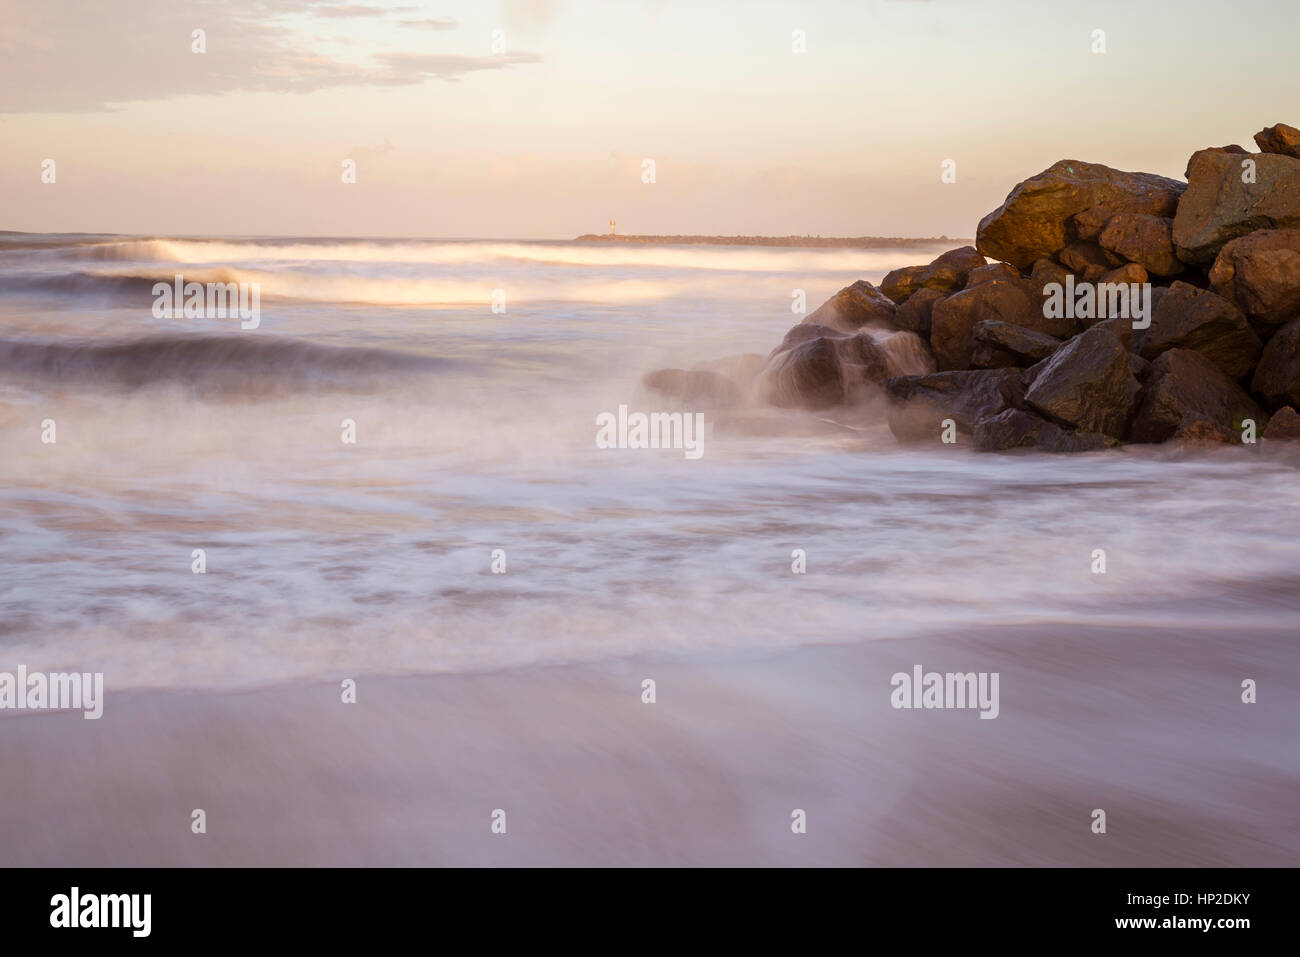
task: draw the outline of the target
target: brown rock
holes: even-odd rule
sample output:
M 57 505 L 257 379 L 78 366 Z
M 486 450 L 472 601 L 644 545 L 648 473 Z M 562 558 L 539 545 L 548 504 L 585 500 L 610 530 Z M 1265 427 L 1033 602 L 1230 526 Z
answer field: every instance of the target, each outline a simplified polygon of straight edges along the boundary
M 1300 158 L 1300 129 L 1280 123 L 1265 129 L 1254 135 L 1254 140 L 1262 153 L 1277 154 Z
M 1032 413 L 1014 408 L 977 422 L 973 431 L 973 444 L 979 451 L 1004 451 L 1021 448 L 1031 448 L 1056 452 L 1077 452 L 1116 447 L 1119 443 L 1114 438 L 1096 433 L 1069 431 Z
M 1062 345 L 1061 340 L 1017 325 L 997 320 L 981 320 L 972 328 L 975 339 L 1011 354 L 1018 361 L 1011 363 L 1026 367 L 1051 355 Z
M 1100 234 L 1098 241 L 1101 247 L 1124 259 L 1142 266 L 1154 276 L 1173 276 L 1183 271 L 1185 266 L 1176 256 L 1172 238 L 1173 218 L 1134 213 L 1120 213 L 1110 219 Z
M 1015 280 L 990 280 L 970 287 L 938 303 L 932 311 L 931 341 L 941 370 L 965 368 L 973 364 L 972 357 L 976 344 L 973 333 L 974 323 L 985 320 L 994 320 L 1013 324 L 1061 340 L 1076 334 L 1080 327 L 1077 319 L 1062 314 L 1049 316 L 1041 289 L 1034 280 L 1020 278 Z
M 1111 284 L 1142 285 L 1149 281 L 1148 271 L 1142 266 L 1136 263 L 1128 263 L 1107 273 L 1100 278 L 1099 284 Z
M 971 359 L 971 369 L 988 369 L 1021 368 L 1025 366 L 1024 362 L 1012 352 L 982 341 L 977 340 L 972 350 Z
M 976 344 L 973 332 L 974 325 L 981 320 L 992 319 L 1024 325 L 1034 320 L 1034 307 L 1024 283 L 1005 280 L 993 280 L 979 284 L 948 297 L 935 305 L 932 312 L 931 344 L 941 371 L 951 371 L 969 368 L 972 364 L 972 354 Z
M 1223 246 L 1209 274 L 1212 287 L 1216 293 L 1241 309 L 1254 324 L 1267 328 L 1284 323 L 1300 315 L 1300 230 L 1286 229 L 1282 230 L 1260 230 L 1233 240 Z
M 1094 242 L 1074 242 L 1063 249 L 1059 255 L 1060 262 L 1074 273 L 1084 276 L 1089 281 L 1095 281 L 1097 277 L 1115 267 L 1119 263 L 1112 263 L 1101 246 Z M 1087 278 L 1092 271 L 1094 278 Z
M 1222 147 L 1215 147 L 1205 148 L 1196 152 L 1189 159 L 1183 175 L 1185 179 L 1189 179 L 1193 160 L 1201 153 L 1236 154 L 1234 155 L 1250 156 L 1249 151 L 1238 145 L 1234 144 Z
M 1040 259 L 1035 262 L 1032 269 L 1031 278 L 1038 291 L 1039 301 L 1042 301 L 1043 291 L 1046 286 L 1053 283 L 1063 287 L 1070 272 L 1065 267 L 1050 259 Z
M 932 311 L 935 304 L 945 298 L 945 294 L 933 289 L 923 287 L 917 290 L 899 306 L 895 315 L 895 323 L 900 329 L 916 333 L 928 339 L 931 333 Z
M 758 379 L 758 394 L 770 404 L 790 408 L 822 409 L 842 404 L 846 395 L 845 379 L 840 358 L 833 337 L 819 337 L 801 343 L 792 348 L 773 355 Z
M 1264 153 L 1245 156 L 1203 150 L 1194 154 L 1189 165 L 1189 184 L 1179 203 L 1173 226 L 1173 240 L 1178 257 L 1186 263 L 1208 266 L 1227 242 L 1259 229 L 1300 228 L 1300 160 L 1289 156 Z M 1255 161 L 1254 182 L 1243 182 L 1245 160 Z
M 859 280 L 841 291 L 805 318 L 804 322 L 826 326 L 845 333 L 851 333 L 867 326 L 889 329 L 894 329 L 895 303 L 866 280 Z
M 1252 380 L 1251 391 L 1262 397 L 1271 408 L 1287 404 L 1300 407 L 1300 319 L 1296 319 L 1280 328 L 1269 341 L 1264 349 Z
M 821 337 L 838 338 L 846 336 L 847 334 L 831 327 L 805 321 L 792 327 L 783 338 L 782 342 L 772 351 L 771 355 L 788 350 L 804 342 Z
M 1140 356 L 1151 361 L 1163 352 L 1174 348 L 1187 349 L 1201 353 L 1234 381 L 1248 374 L 1259 359 L 1262 346 L 1259 338 L 1250 327 L 1244 315 L 1231 303 L 1211 291 L 1198 289 L 1182 281 L 1176 281 L 1154 306 L 1150 326 L 1138 339 Z
M 987 257 L 1005 261 L 1020 269 L 1029 269 L 1037 259 L 1054 257 L 1077 239 L 1095 238 L 1104 223 L 1100 216 L 1084 217 L 1086 235 L 1081 235 L 1075 218 L 1097 207 L 1105 207 L 1104 220 L 1125 211 L 1146 213 L 1156 216 L 1172 216 L 1184 187 L 1180 182 L 1149 174 L 1121 172 L 1105 166 L 1064 159 L 1043 172 L 1017 185 L 1000 208 L 982 218 L 977 231 L 977 249 Z
M 1130 438 L 1137 442 L 1161 442 L 1174 438 L 1198 438 L 1240 443 L 1244 419 L 1253 419 L 1259 428 L 1265 421 L 1264 413 L 1243 389 L 1200 353 L 1184 349 L 1171 349 L 1161 354 L 1152 364 L 1148 374 L 1146 391 L 1130 432 Z
M 1006 263 L 994 262 L 978 268 L 971 271 L 965 288 L 969 288 L 981 283 L 999 279 L 1010 280 L 1018 280 L 1022 278 L 1018 270 Z
M 1028 405 L 1053 420 L 1089 432 L 1096 432 L 1122 439 L 1135 410 L 1142 388 L 1134 374 L 1131 355 L 1112 330 L 1099 326 L 1082 333 L 1058 350 L 1048 359 L 1028 371 L 1034 377 L 1026 395 Z
M 913 266 L 895 270 L 886 275 L 881 285 L 882 292 L 895 303 L 902 303 L 919 288 L 929 288 L 943 293 L 955 291 L 965 286 L 971 271 L 985 265 L 986 260 L 974 247 L 966 246 L 946 252 L 926 266 Z
M 907 376 L 888 379 L 883 385 L 890 402 L 888 422 L 892 433 L 902 442 L 933 440 L 938 443 L 943 429 L 943 419 L 952 418 L 960 433 L 970 434 L 977 422 L 1023 404 L 1024 387 L 1022 371 L 1013 369 L 945 371 L 925 376 Z
M 1283 406 L 1270 417 L 1267 426 L 1264 430 L 1261 437 L 1266 440 L 1293 440 L 1300 439 L 1300 413 L 1290 406 Z

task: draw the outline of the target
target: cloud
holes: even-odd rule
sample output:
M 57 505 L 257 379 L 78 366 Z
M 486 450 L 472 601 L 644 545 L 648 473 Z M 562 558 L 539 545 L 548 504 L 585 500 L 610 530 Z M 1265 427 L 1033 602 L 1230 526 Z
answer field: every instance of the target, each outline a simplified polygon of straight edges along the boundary
M 446 79 L 454 79 L 468 72 L 487 69 L 497 69 L 514 64 L 536 63 L 541 61 L 541 57 L 535 54 L 522 52 L 481 56 L 404 53 L 379 54 L 375 59 L 389 67 L 392 72 L 391 82 L 396 83 L 416 82 L 420 79 L 431 76 Z
M 454 80 L 469 72 L 540 62 L 541 56 L 526 53 L 492 56 L 400 52 L 402 22 L 391 22 L 392 46 L 350 62 L 319 52 L 311 25 L 319 18 L 372 17 L 419 8 L 328 5 L 297 0 L 280 0 L 273 8 L 257 0 L 198 0 L 184 5 L 170 0 L 133 0 L 128 18 L 115 4 L 82 4 L 76 0 L 0 1 L 0 114 L 96 112 L 118 108 L 120 104 L 186 95 L 215 95 L 238 91 L 305 93 L 337 86 L 388 86 L 420 83 L 431 76 Z M 206 53 L 192 53 L 192 31 L 205 32 Z M 455 24 L 440 17 L 434 30 L 450 29 Z
M 435 18 L 417 19 L 400 21 L 402 26 L 406 27 L 436 30 L 445 30 L 456 29 L 460 22 L 448 17 Z

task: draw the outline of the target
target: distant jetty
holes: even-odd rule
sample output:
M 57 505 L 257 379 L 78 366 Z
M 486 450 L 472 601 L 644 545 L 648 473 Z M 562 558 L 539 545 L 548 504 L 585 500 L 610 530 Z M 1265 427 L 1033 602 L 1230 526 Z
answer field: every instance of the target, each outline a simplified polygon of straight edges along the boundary
M 972 240 L 952 239 L 945 236 L 928 238 L 904 237 L 854 237 L 844 238 L 813 236 L 738 236 L 585 234 L 576 238 L 577 242 L 611 242 L 653 244 L 686 244 L 834 248 L 888 248 L 932 246 L 936 244 L 969 242 Z

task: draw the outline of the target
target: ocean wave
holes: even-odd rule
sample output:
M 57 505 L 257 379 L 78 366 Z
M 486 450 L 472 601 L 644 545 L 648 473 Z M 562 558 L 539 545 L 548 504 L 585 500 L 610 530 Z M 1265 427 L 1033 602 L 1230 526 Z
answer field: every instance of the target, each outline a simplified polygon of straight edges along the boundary
M 158 385 L 180 385 L 202 394 L 235 397 L 259 397 L 297 391 L 367 391 L 384 386 L 394 375 L 428 373 L 460 364 L 452 360 L 401 353 L 372 347 L 326 346 L 258 334 L 227 336 L 190 335 L 137 338 L 123 341 L 60 341 L 0 340 L 0 373 L 7 379 L 25 379 L 47 385 L 54 383 L 74 386 L 95 385 L 131 390 Z
M 799 248 L 707 245 L 679 246 L 646 244 L 628 245 L 566 242 L 385 240 L 338 240 L 334 241 L 187 239 L 168 238 L 122 239 L 96 242 L 79 241 L 65 245 L 41 247 L 65 260 L 100 262 L 148 262 L 194 264 L 289 262 L 413 263 L 434 266 L 498 262 L 550 266 L 626 266 L 738 272 L 869 271 L 898 259 L 897 249 Z

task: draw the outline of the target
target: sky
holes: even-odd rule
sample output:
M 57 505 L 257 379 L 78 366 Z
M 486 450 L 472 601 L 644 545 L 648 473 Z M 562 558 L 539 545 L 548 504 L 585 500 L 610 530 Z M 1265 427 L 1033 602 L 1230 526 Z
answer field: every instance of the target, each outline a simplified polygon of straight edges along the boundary
M 1190 152 L 1209 145 L 1252 144 L 1253 133 L 1278 121 L 1300 126 L 1300 2 L 1293 0 L 1062 2 L 1055 0 L 826 0 L 722 2 L 718 0 L 518 0 L 435 3 L 369 0 L 0 0 L 0 229 L 168 234 L 565 238 L 595 232 L 673 234 L 969 237 L 1016 183 L 1066 157 L 1181 178 Z M 355 162 L 356 182 L 343 183 L 343 161 Z M 204 30 L 205 53 L 192 52 L 196 29 Z M 45 160 L 54 160 L 54 183 L 42 182 Z M 654 162 L 654 182 L 644 182 L 645 160 Z M 1092 52 L 1101 29 L 1106 52 Z M 956 181 L 942 181 L 947 160 Z

